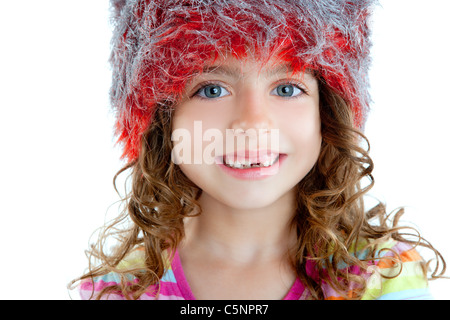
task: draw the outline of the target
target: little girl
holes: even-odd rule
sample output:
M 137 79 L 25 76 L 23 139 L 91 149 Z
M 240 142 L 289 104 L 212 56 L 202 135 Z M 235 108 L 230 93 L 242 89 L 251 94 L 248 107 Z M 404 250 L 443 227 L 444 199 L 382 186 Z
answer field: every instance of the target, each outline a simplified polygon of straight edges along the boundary
M 113 0 L 115 28 L 112 53 L 113 81 L 111 100 L 117 114 L 116 131 L 127 165 L 114 176 L 129 171 L 132 186 L 124 199 L 125 208 L 121 215 L 105 228 L 96 246 L 91 247 L 90 256 L 100 262 L 79 279 L 82 299 L 426 299 L 431 297 L 427 287 L 427 265 L 414 248 L 424 246 L 434 251 L 439 262 L 431 277 L 438 277 L 445 272 L 445 263 L 439 253 L 420 237 L 402 233 L 405 228 L 396 226 L 402 210 L 395 213 L 392 225 L 382 203 L 367 211 L 362 198 L 373 185 L 373 164 L 364 145 L 368 143 L 363 130 L 369 106 L 368 78 L 370 39 L 368 22 L 374 0 L 152 0 Z

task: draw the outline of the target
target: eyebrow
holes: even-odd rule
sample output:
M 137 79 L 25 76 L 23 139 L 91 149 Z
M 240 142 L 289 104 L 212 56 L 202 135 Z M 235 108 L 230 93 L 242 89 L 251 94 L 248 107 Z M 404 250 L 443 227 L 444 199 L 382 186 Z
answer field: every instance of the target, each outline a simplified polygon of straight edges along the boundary
M 219 65 L 220 66 L 212 66 L 203 68 L 203 70 L 202 74 L 218 74 L 227 76 L 232 77 L 238 77 L 242 75 L 242 73 L 241 69 L 232 67 Z M 286 64 L 282 65 L 278 65 L 277 67 L 268 69 L 264 74 L 270 77 L 283 73 L 293 72 L 293 68 L 289 65 Z
M 218 74 L 233 77 L 235 77 L 241 74 L 241 73 L 240 69 L 226 66 L 211 66 L 209 67 L 204 67 L 202 73 L 203 74 Z

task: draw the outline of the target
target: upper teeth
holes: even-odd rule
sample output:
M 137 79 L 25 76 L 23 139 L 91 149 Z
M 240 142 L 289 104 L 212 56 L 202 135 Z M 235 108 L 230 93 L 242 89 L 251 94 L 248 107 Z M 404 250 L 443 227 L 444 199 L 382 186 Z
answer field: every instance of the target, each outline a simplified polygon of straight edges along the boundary
M 230 160 L 226 161 L 225 164 L 226 165 L 233 168 L 243 169 L 253 167 L 267 167 L 272 165 L 278 160 L 278 156 L 271 161 L 268 160 L 262 163 L 250 163 L 252 162 L 246 160 L 241 162 L 240 161 L 236 161 Z

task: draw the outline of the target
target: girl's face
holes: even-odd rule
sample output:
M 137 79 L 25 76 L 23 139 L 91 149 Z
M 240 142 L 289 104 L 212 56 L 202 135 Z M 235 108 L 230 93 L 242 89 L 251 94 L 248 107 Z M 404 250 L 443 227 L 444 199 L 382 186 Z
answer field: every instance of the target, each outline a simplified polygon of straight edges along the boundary
M 263 64 L 254 60 L 239 60 L 231 58 L 204 69 L 203 73 L 194 77 L 186 88 L 184 97 L 175 108 L 172 138 L 174 145 L 172 160 L 179 165 L 184 174 L 209 196 L 223 204 L 236 209 L 247 209 L 264 207 L 274 203 L 283 196 L 291 192 L 298 182 L 302 180 L 312 168 L 317 160 L 321 145 L 321 122 L 319 112 L 319 96 L 317 80 L 309 73 L 293 74 L 289 66 L 270 63 Z

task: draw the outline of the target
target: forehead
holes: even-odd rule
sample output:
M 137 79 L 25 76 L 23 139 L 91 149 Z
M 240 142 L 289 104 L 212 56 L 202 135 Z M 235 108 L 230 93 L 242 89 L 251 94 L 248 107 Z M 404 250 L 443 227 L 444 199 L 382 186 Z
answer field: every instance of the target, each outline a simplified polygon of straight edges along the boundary
M 252 58 L 250 59 L 238 59 L 233 57 L 211 63 L 204 66 L 201 71 L 194 75 L 196 76 L 205 77 L 212 75 L 218 75 L 235 78 L 242 78 L 249 74 L 256 74 L 261 77 L 270 78 L 275 78 L 288 76 L 289 77 L 295 76 L 305 78 L 314 78 L 314 71 L 304 68 L 296 69 L 289 63 L 281 61 L 271 60 L 265 61 Z

